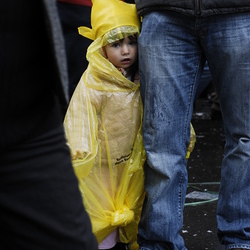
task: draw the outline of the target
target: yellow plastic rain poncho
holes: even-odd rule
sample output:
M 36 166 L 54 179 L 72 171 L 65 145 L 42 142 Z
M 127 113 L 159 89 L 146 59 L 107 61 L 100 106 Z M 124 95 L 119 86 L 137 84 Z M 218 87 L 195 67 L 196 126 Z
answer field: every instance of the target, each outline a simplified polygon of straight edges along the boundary
M 85 27 L 79 27 L 79 33 L 95 41 L 88 47 L 87 56 L 89 66 L 82 76 L 73 95 L 65 117 L 64 126 L 72 156 L 74 169 L 79 181 L 80 190 L 82 194 L 84 205 L 91 219 L 93 232 L 97 238 L 98 243 L 102 242 L 109 234 L 118 228 L 120 242 L 130 243 L 131 249 L 137 249 L 137 229 L 144 197 L 144 179 L 143 166 L 145 159 L 142 137 L 142 104 L 140 96 L 139 84 L 134 83 L 123 76 L 120 71 L 107 60 L 102 54 L 102 47 L 108 44 L 134 34 L 139 34 L 140 25 L 134 5 L 114 0 L 110 1 L 96 0 L 93 3 L 91 20 L 92 24 L 92 30 Z
M 84 27 L 79 28 L 79 34 L 94 40 L 87 50 L 87 58 L 89 62 L 89 66 L 82 76 L 73 95 L 65 117 L 64 125 L 66 135 L 71 152 L 75 172 L 79 180 L 79 185 L 83 198 L 84 206 L 90 217 L 93 231 L 99 243 L 103 241 L 109 234 L 118 228 L 120 242 L 130 243 L 130 249 L 138 249 L 137 241 L 137 230 L 144 198 L 144 179 L 143 166 L 146 158 L 142 138 L 142 104 L 140 95 L 139 84 L 134 83 L 123 76 L 119 70 L 102 55 L 102 47 L 108 44 L 134 34 L 139 34 L 140 25 L 134 5 L 115 0 L 94 0 L 91 17 L 92 29 Z M 189 150 L 193 150 L 193 145 Z

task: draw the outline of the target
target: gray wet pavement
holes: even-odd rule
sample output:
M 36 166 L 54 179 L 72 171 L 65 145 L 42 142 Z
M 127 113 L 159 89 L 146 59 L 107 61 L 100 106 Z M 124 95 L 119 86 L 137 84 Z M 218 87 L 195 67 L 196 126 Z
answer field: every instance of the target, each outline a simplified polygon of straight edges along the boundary
M 221 170 L 221 165 L 224 149 L 224 141 L 223 143 L 221 120 L 211 120 L 211 103 L 207 100 L 202 98 L 196 101 L 192 120 L 192 123 L 196 133 L 196 145 L 187 165 L 189 177 L 186 202 L 184 210 L 184 223 L 182 231 L 182 235 L 185 241 L 186 246 L 188 250 L 224 250 L 224 248 L 219 242 L 217 235 L 216 212 Z

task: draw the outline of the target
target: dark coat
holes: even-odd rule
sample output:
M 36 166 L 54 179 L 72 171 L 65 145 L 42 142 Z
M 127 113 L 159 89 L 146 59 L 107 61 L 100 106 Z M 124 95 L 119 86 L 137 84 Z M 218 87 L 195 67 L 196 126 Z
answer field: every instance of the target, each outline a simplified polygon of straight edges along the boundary
M 60 24 L 54 0 L 31 1 L 23 7 L 25 1 L 0 1 L 0 56 L 1 54 L 0 66 L 0 149 L 5 149 L 17 146 L 22 143 L 40 135 L 47 131 L 56 127 L 63 121 L 63 116 L 66 110 L 67 106 L 68 83 L 66 65 L 66 58 Z
M 155 10 L 171 10 L 185 14 L 191 15 L 195 15 L 206 16 L 217 14 L 222 14 L 240 12 L 250 11 L 250 0 L 153 0 L 135 0 L 136 5 L 139 15 L 143 15 L 147 12 Z

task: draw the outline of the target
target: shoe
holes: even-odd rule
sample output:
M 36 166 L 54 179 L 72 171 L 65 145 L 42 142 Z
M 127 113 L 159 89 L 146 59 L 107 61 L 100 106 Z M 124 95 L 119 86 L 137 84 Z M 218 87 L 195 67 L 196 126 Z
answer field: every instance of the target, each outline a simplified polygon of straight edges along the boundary
M 118 242 L 115 247 L 117 247 L 114 249 L 119 250 L 128 250 L 129 248 L 128 249 L 128 244 Z
M 113 248 L 109 249 L 103 249 L 106 250 L 128 250 L 129 248 L 128 249 L 128 244 L 126 244 L 118 242 Z

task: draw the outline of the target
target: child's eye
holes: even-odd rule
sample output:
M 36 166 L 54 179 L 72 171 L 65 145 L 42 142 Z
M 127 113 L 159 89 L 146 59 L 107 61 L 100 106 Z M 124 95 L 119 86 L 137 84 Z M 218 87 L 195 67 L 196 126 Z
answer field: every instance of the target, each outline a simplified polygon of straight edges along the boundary
M 137 45 L 137 42 L 135 41 L 130 41 L 129 44 L 132 45 Z
M 114 43 L 113 42 L 112 47 L 116 48 L 119 47 L 119 43 Z

